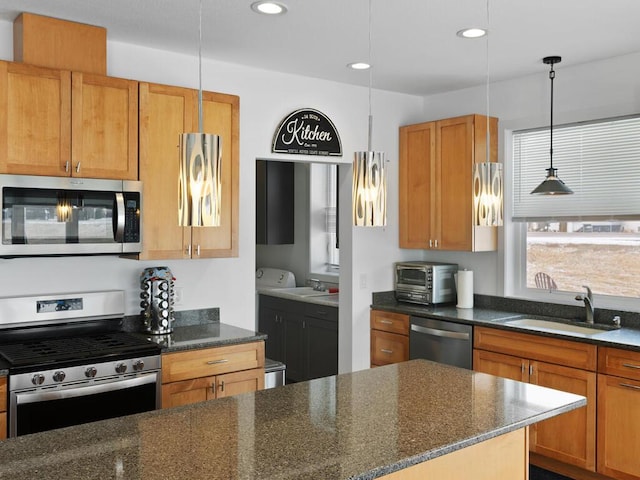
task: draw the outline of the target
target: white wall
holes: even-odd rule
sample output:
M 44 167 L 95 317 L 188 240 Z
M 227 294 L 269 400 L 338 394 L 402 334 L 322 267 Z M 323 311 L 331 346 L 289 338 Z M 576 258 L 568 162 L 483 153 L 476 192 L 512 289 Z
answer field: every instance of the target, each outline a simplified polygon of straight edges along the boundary
M 104 289 L 123 289 L 127 291 L 127 314 L 138 313 L 138 280 L 140 272 L 148 266 L 168 265 L 177 278 L 177 285 L 184 288 L 184 299 L 178 310 L 212 307 L 220 307 L 222 322 L 250 329 L 254 329 L 255 209 L 255 158 L 282 158 L 269 152 L 272 135 L 282 118 L 295 109 L 306 107 L 318 109 L 332 119 L 341 136 L 344 155 L 341 161 L 350 165 L 354 151 L 365 148 L 367 140 L 368 94 L 364 88 L 205 60 L 203 64 L 203 89 L 240 95 L 240 213 L 239 258 L 181 261 L 139 262 L 112 257 L 64 258 L 0 259 L 0 295 L 5 296 Z M 348 202 L 344 202 L 341 212 L 341 248 L 340 371 L 367 368 L 369 364 L 369 333 L 368 312 L 372 291 L 392 289 L 391 263 L 403 255 L 398 249 L 397 178 L 398 126 L 420 120 L 423 98 L 386 92 L 373 91 L 374 134 L 373 148 L 387 152 L 390 160 L 389 228 L 385 229 L 352 229 Z M 108 75 L 193 88 L 198 88 L 197 58 L 118 42 L 108 42 Z M 12 22 L 0 21 L 0 60 L 12 60 Z M 351 195 L 350 173 L 346 170 L 340 177 L 341 198 L 348 199 Z M 366 286 L 360 288 L 358 279 L 363 274 L 368 280 Z M 351 285 L 357 285 L 357 290 L 351 291 Z M 332 156 L 330 162 L 340 161 Z

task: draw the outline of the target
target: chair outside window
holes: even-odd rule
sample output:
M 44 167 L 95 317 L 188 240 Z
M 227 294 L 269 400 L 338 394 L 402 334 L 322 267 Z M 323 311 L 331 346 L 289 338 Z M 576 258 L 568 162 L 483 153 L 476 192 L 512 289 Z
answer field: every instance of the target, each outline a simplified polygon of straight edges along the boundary
M 538 272 L 535 276 L 535 283 L 537 288 L 547 290 L 550 292 L 557 290 L 557 285 L 553 278 L 547 274 L 543 272 Z

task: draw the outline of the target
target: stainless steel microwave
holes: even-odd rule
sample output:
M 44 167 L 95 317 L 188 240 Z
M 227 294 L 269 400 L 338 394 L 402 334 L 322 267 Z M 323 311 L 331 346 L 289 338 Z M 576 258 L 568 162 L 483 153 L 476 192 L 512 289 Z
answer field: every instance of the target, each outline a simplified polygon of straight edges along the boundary
M 59 177 L 11 175 L 3 174 L 0 178 L 2 216 L 0 257 L 10 257 L 44 255 L 72 255 L 137 253 L 141 251 L 141 223 L 142 183 L 137 181 Z
M 454 275 L 458 270 L 458 264 L 434 262 L 413 261 L 409 262 L 399 262 L 395 264 L 395 292 L 397 300 L 425 305 L 434 304 L 450 303 L 456 301 L 456 296 Z

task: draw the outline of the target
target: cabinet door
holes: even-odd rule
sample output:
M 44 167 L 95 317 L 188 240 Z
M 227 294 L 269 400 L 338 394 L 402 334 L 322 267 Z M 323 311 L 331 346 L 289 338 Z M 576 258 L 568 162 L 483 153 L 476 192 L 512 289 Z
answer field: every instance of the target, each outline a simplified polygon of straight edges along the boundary
M 613 478 L 623 480 L 637 480 L 640 476 L 640 462 L 637 455 L 640 450 L 640 394 L 640 381 L 605 375 L 598 375 L 598 461 L 597 472 Z
M 36 67 L 29 65 L 0 61 L 0 173 L 57 176 L 69 176 L 66 166 L 70 167 L 71 153 L 71 72 Z
M 338 374 L 338 325 L 337 321 L 319 319 L 307 317 L 305 323 L 307 371 L 306 379 L 311 379 L 324 377 Z
M 216 376 L 205 377 L 174 382 L 162 385 L 162 408 L 169 408 L 179 406 L 186 405 L 216 398 Z
M 436 218 L 439 243 L 437 248 L 444 250 L 470 250 L 472 243 L 472 174 L 473 152 L 473 115 L 438 121 L 436 127 L 436 156 L 439 161 L 439 165 L 437 179 L 440 187 L 436 199 Z
M 7 381 L 6 377 L 0 377 L 0 440 L 7 438 L 7 417 L 6 413 L 7 403 Z
M 473 357 L 473 370 L 501 377 L 519 381 L 527 382 L 529 377 L 529 363 L 527 360 L 513 356 L 479 350 L 474 348 Z
M 73 72 L 72 80 L 72 175 L 79 177 L 138 180 L 138 86 L 137 81 Z
M 400 127 L 399 191 L 399 242 L 401 248 L 427 249 L 434 245 L 435 233 L 432 229 L 434 224 L 433 209 L 437 194 L 435 179 L 438 173 L 435 160 L 436 140 L 435 121 L 416 125 Z
M 284 325 L 283 321 L 284 315 L 282 311 L 267 307 L 259 306 L 258 330 L 268 336 L 265 342 L 265 356 L 273 360 L 285 362 L 284 336 Z
M 238 394 L 257 391 L 264 389 L 264 378 L 265 374 L 263 368 L 225 374 L 216 377 L 216 383 L 217 387 L 216 394 L 216 398 L 221 398 Z
M 191 228 L 178 226 L 179 135 L 191 131 L 194 120 L 194 110 L 197 100 L 195 90 L 145 83 L 139 83 L 140 143 L 140 176 L 143 186 L 144 213 L 142 223 L 143 250 L 140 254 L 140 259 L 181 259 L 190 258 L 187 247 L 191 244 Z
M 591 471 L 595 471 L 595 439 L 596 417 L 596 373 L 582 370 L 539 362 L 531 362 L 530 383 L 587 397 L 587 405 L 583 407 L 536 424 L 532 429 L 531 450 L 535 452 Z
M 239 187 L 239 97 L 235 96 L 208 92 L 203 92 L 203 122 L 205 132 L 221 136 L 222 162 L 221 168 L 222 176 L 221 189 L 221 223 L 219 227 L 192 227 L 192 249 L 194 258 L 233 257 L 238 257 Z M 197 132 L 197 122 L 195 126 Z
M 409 336 L 375 330 L 371 330 L 370 361 L 372 365 L 379 366 L 406 361 L 409 359 Z
M 284 333 L 285 353 L 286 377 L 287 381 L 292 381 L 297 382 L 307 380 L 307 375 L 305 361 L 305 352 L 306 346 L 304 340 L 304 320 L 303 315 L 286 312 L 284 319 Z

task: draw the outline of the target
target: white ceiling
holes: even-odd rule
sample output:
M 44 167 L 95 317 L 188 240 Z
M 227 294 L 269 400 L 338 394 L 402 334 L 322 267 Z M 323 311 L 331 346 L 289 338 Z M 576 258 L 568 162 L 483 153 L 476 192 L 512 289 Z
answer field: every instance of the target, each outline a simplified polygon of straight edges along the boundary
M 371 44 L 372 82 L 374 88 L 421 95 L 460 89 L 485 83 L 487 72 L 487 39 L 466 40 L 456 36 L 456 31 L 469 26 L 489 26 L 489 74 L 492 82 L 537 73 L 546 73 L 549 67 L 542 63 L 543 56 L 560 55 L 564 60 L 555 68 L 559 76 L 562 67 L 640 51 L 640 0 L 372 0 Z M 369 0 L 280 0 L 289 7 L 287 15 L 273 17 L 255 14 L 250 8 L 252 0 L 203 0 L 203 57 L 266 69 L 366 86 L 369 82 L 369 72 L 346 69 L 348 63 L 367 60 L 369 31 L 368 10 Z M 198 0 L 0 0 L 0 19 L 11 21 L 23 11 L 107 27 L 108 40 L 132 43 L 195 55 L 198 51 Z M 616 75 L 604 70 L 602 75 Z

